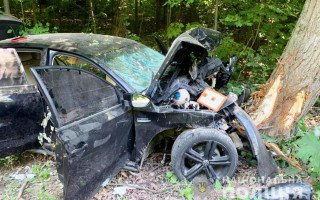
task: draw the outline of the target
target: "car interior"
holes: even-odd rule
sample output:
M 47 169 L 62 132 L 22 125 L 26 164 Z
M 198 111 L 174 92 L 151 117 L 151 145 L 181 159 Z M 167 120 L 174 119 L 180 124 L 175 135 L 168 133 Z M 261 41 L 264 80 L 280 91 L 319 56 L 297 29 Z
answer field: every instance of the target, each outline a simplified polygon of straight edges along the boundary
M 39 66 L 40 64 L 41 56 L 40 52 L 19 52 L 19 51 L 17 52 L 19 56 L 21 61 L 24 68 L 25 73 L 27 77 L 29 83 L 33 85 L 37 85 L 36 81 L 32 74 L 30 70 L 31 67 Z

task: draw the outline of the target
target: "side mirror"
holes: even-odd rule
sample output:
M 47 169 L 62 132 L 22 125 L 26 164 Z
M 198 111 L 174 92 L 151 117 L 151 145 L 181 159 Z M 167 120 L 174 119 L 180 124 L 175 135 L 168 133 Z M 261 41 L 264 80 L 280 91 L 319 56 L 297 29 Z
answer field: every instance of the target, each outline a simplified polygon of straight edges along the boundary
M 133 94 L 132 97 L 131 102 L 132 106 L 138 108 L 142 108 L 148 106 L 151 101 L 149 98 L 140 94 Z

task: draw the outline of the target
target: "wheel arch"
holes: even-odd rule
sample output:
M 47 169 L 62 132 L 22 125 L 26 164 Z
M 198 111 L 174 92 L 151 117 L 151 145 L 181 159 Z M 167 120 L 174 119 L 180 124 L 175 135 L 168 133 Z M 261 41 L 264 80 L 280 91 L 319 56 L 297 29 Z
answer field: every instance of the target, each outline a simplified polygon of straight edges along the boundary
M 172 144 L 170 144 L 169 148 L 171 149 L 173 144 L 179 137 L 180 136 L 186 132 L 194 132 L 204 130 L 216 130 L 228 136 L 231 140 L 233 142 L 231 137 L 224 131 L 217 129 L 205 127 L 182 127 L 178 128 L 174 127 L 176 128 L 170 128 L 159 132 L 152 137 L 147 144 L 141 151 L 143 152 L 139 154 L 141 155 L 137 160 L 139 164 L 140 170 L 142 166 L 144 161 L 147 157 L 153 153 L 154 147 L 155 147 L 164 140 L 168 138 L 172 139 Z

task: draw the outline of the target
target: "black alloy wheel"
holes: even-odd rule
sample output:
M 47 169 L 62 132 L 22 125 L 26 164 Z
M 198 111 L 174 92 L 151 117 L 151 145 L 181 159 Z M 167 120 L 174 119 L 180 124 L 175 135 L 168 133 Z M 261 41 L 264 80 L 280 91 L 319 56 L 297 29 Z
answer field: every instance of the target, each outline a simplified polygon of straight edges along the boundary
M 187 179 L 185 180 L 192 181 L 197 176 L 204 173 L 210 182 L 214 183 L 216 179 L 222 180 L 225 177 L 232 177 L 234 174 L 237 167 L 238 159 L 236 148 L 229 136 L 218 130 L 212 129 L 197 129 L 193 130 L 189 130 L 181 134 L 176 140 L 172 149 L 172 165 L 175 173 L 180 180 Z

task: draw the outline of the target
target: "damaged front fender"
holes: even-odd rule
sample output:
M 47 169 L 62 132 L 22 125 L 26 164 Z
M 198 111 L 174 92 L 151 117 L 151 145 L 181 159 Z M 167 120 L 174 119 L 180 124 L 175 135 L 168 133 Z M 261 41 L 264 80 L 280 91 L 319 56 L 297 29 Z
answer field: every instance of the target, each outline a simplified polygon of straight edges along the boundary
M 263 181 L 264 180 L 268 179 L 266 178 L 271 178 L 277 175 L 278 173 L 277 165 L 276 164 L 270 153 L 268 152 L 259 132 L 254 123 L 248 114 L 236 104 L 234 104 L 233 109 L 232 111 L 234 115 L 245 129 L 252 149 L 252 151 L 258 162 L 258 172 Z

